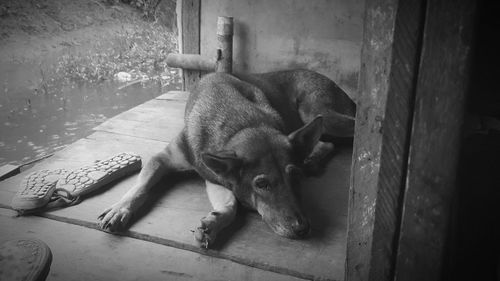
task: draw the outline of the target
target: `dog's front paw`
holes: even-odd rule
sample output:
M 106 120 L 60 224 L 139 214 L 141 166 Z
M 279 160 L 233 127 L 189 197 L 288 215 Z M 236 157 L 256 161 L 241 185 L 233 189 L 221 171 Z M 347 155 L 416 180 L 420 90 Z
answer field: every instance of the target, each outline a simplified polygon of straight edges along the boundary
M 194 230 L 194 234 L 195 240 L 199 243 L 201 247 L 205 248 L 209 248 L 214 242 L 217 234 L 218 228 L 217 216 L 220 215 L 216 212 L 212 212 L 207 216 L 200 220 L 200 225 Z
M 315 147 L 312 153 L 304 160 L 302 168 L 304 172 L 307 176 L 321 176 L 326 170 L 326 165 L 329 159 L 333 156 L 334 147 L 333 143 L 319 142 Z
M 324 165 L 318 161 L 315 161 L 311 159 L 306 159 L 303 164 L 302 169 L 305 175 L 308 176 L 321 176 L 325 171 L 326 170 Z
M 127 225 L 128 222 L 131 216 L 131 210 L 129 204 L 119 202 L 103 211 L 98 217 L 99 222 L 99 226 L 104 230 L 108 230 L 112 232 L 117 230 Z

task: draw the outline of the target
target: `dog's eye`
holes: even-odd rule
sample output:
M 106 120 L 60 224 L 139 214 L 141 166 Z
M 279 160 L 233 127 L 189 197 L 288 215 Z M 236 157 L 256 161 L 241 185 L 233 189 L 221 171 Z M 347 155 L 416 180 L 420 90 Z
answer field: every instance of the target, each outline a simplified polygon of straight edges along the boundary
M 294 178 L 298 178 L 302 177 L 303 174 L 301 169 L 294 165 L 290 164 L 285 167 L 285 172 L 290 176 Z
M 264 190 L 269 190 L 270 188 L 270 183 L 267 178 L 263 175 L 258 175 L 260 176 L 255 177 L 254 182 L 254 186 L 259 189 Z

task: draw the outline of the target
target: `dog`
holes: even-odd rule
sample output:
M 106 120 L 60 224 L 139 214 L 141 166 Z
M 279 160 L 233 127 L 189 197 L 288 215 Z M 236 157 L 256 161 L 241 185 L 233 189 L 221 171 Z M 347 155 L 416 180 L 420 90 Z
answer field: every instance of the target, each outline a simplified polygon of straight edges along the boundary
M 116 203 L 105 210 L 98 218 L 100 227 L 112 231 L 125 227 L 132 216 L 144 204 L 151 188 L 162 178 L 176 172 L 194 170 L 205 180 L 206 188 L 213 210 L 201 220 L 195 231 L 195 238 L 205 248 L 215 242 L 217 234 L 234 220 L 238 202 L 257 211 L 276 234 L 289 238 L 304 238 L 310 231 L 310 225 L 299 206 L 296 189 L 303 170 L 319 169 L 334 149 L 333 143 L 321 140 L 323 136 L 344 138 L 353 136 L 356 106 L 343 90 L 327 77 L 309 70 L 292 70 L 259 74 L 234 76 L 226 73 L 213 73 L 203 76 L 191 92 L 186 105 L 183 130 L 165 149 L 151 158 L 141 170 L 136 184 Z

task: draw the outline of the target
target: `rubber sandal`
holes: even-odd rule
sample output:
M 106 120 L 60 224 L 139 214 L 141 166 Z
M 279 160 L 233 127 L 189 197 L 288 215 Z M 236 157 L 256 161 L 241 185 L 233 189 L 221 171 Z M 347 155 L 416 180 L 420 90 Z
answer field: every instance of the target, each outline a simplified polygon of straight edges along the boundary
M 57 182 L 55 192 L 56 196 L 60 196 L 71 199 L 87 194 L 115 180 L 130 174 L 140 169 L 142 164 L 140 156 L 130 153 L 121 153 L 105 160 L 97 161 L 90 165 L 82 167 L 69 173 Z
M 34 239 L 18 239 L 16 240 L 11 240 L 4 243 L 0 246 L 0 280 L 14 280 L 37 281 L 41 281 L 45 280 L 50 270 L 52 259 L 52 254 L 50 248 L 42 241 Z
M 140 169 L 142 164 L 140 156 L 132 153 L 120 153 L 108 159 L 97 161 L 90 165 L 85 166 L 73 171 L 68 171 L 64 169 L 36 171 L 26 176 L 22 182 L 20 191 L 14 197 L 11 204 L 13 209 L 17 211 L 19 215 L 23 215 L 45 211 L 52 209 L 75 205 L 81 202 L 81 196 L 89 193 L 109 183 L 132 173 Z
M 44 207 L 50 200 L 55 190 L 57 181 L 69 173 L 69 171 L 62 169 L 57 169 L 55 170 L 42 170 L 33 172 L 24 177 L 23 181 L 21 182 L 20 189 L 12 199 L 11 205 L 14 210 L 21 212 L 38 209 Z

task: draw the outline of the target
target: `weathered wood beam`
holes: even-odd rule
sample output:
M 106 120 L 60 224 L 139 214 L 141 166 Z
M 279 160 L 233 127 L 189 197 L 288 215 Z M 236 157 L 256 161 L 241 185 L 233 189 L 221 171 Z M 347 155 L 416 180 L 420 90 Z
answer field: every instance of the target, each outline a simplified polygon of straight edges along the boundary
M 407 181 L 398 252 L 397 256 L 395 280 L 448 280 L 444 272 L 448 257 L 446 255 L 452 219 L 452 205 L 457 187 L 456 180 L 462 122 L 464 117 L 466 94 L 469 89 L 468 83 L 471 72 L 469 64 L 473 33 L 476 1 L 464 0 L 436 0 L 427 2 L 426 18 L 420 68 L 416 91 L 415 111 L 411 139 Z
M 357 110 L 349 205 L 347 258 L 346 263 L 346 280 L 391 280 L 394 270 L 394 262 L 396 254 L 402 204 L 402 193 L 404 189 L 415 88 L 419 60 L 421 36 L 423 27 L 424 1 L 399 0 L 366 0 L 365 22 L 360 75 L 360 92 Z
M 200 54 L 200 26 L 201 4 L 201 0 L 180 0 L 181 1 L 181 45 L 182 47 L 181 52 L 184 54 Z M 200 70 L 195 70 L 183 69 L 183 88 L 188 91 L 192 89 L 193 85 L 200 79 L 201 75 Z

